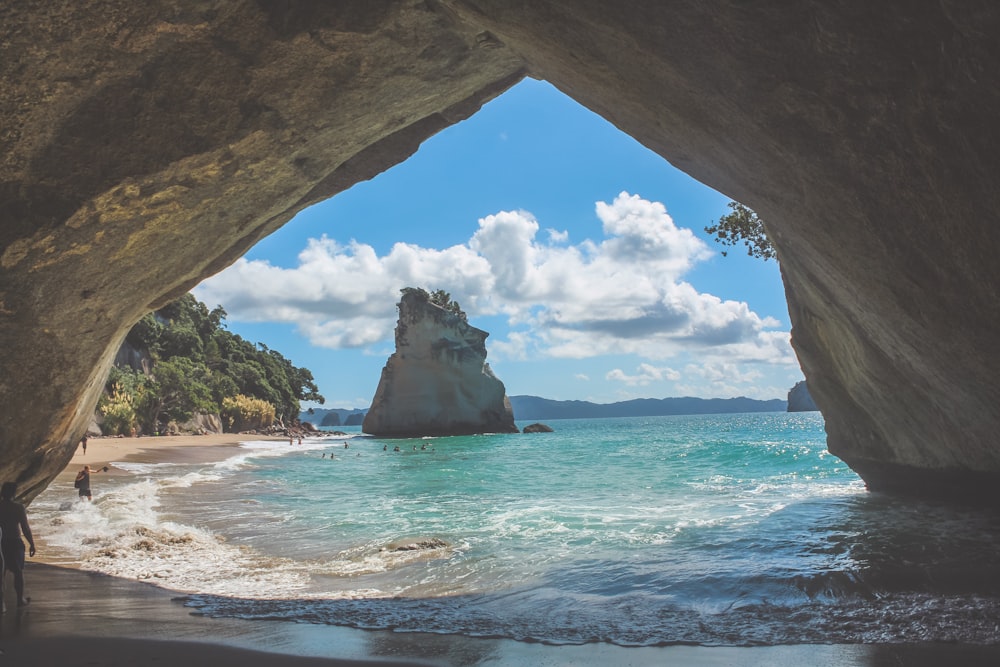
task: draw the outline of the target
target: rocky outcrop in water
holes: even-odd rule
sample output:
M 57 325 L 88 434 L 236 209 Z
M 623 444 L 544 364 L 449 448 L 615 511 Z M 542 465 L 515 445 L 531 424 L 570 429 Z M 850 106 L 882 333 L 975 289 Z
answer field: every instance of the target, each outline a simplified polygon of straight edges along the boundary
M 343 423 L 344 426 L 358 426 L 362 425 L 364 420 L 365 414 L 363 413 L 352 413 L 346 417 Z
M 547 80 L 689 174 L 754 209 L 764 220 L 782 266 L 796 353 L 827 424 L 828 446 L 878 490 L 973 495 L 994 503 L 1000 490 L 1000 355 L 996 354 L 1000 273 L 1000 136 L 995 129 L 1000 103 L 1000 4 L 946 0 L 839 3 L 805 0 L 794 5 L 577 0 L 456 0 L 317 3 L 77 0 L 48 3 L 7 3 L 0 26 L 0 443 L 0 478 L 14 480 L 30 500 L 67 464 L 92 414 L 113 356 L 131 324 L 227 265 L 304 208 L 373 176 L 411 155 L 425 138 L 465 118 L 525 75 Z
M 522 431 L 524 433 L 545 433 L 554 432 L 553 428 L 543 423 L 534 423 L 524 427 Z
M 819 410 L 809 392 L 806 382 L 805 380 L 796 383 L 788 393 L 787 400 L 787 411 L 792 412 L 815 411 Z
M 398 304 L 399 316 L 395 334 L 396 351 L 390 356 L 382 372 L 379 384 L 362 426 L 364 432 L 379 436 L 408 437 L 518 432 L 503 383 L 495 377 L 486 361 L 485 341 L 489 333 L 468 324 L 464 313 L 448 310 L 429 301 L 427 293 L 422 290 L 407 289 Z

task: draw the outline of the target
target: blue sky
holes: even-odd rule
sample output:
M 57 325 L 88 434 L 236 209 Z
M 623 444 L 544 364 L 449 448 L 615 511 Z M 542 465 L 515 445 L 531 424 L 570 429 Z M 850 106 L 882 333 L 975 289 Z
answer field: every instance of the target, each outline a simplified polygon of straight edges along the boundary
M 299 214 L 232 266 L 198 286 L 193 293 L 210 307 L 224 306 L 229 330 L 274 349 L 312 372 L 328 407 L 368 407 L 392 344 L 400 288 L 408 286 L 447 290 L 461 304 L 473 325 L 488 331 L 488 361 L 511 395 L 528 394 L 563 400 L 613 401 L 674 396 L 781 398 L 802 375 L 790 347 L 787 308 L 776 262 L 749 258 L 740 247 L 724 257 L 703 228 L 726 213 L 729 198 L 699 183 L 545 82 L 527 79 L 487 105 L 473 117 L 428 139 L 409 160 Z

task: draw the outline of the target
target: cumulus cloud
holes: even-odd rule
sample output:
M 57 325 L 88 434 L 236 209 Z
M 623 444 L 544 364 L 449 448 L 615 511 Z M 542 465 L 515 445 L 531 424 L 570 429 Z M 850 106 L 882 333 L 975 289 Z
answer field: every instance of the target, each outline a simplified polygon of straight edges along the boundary
M 668 381 L 675 381 L 681 379 L 681 374 L 672 368 L 666 367 L 656 367 L 650 364 L 643 363 L 638 366 L 638 372 L 634 375 L 629 375 L 620 369 L 614 369 L 606 374 L 606 379 L 609 380 L 622 382 L 629 386 L 643 386 L 655 382 L 667 380 Z
M 556 244 L 569 242 L 569 232 L 565 230 L 559 231 L 550 228 L 546 230 L 549 236 L 550 243 Z
M 196 296 L 209 304 L 223 304 L 232 319 L 291 322 L 315 345 L 333 348 L 367 347 L 392 338 L 400 289 L 409 285 L 448 290 L 470 316 L 502 315 L 514 329 L 504 340 L 490 339 L 490 351 L 496 358 L 525 359 L 537 356 L 583 358 L 609 354 L 634 354 L 649 360 L 667 359 L 681 352 L 697 352 L 720 364 L 735 358 L 766 363 L 794 363 L 787 332 L 775 331 L 776 321 L 758 316 L 746 304 L 699 292 L 682 278 L 686 272 L 713 252 L 689 230 L 677 227 L 663 205 L 623 192 L 612 203 L 597 202 L 596 213 L 603 225 L 604 238 L 569 244 L 569 233 L 546 229 L 546 239 L 539 239 L 541 226 L 529 211 L 504 211 L 484 217 L 467 243 L 440 250 L 399 243 L 381 258 L 371 246 L 353 241 L 345 245 L 326 237 L 310 240 L 293 268 L 277 267 L 264 260 L 242 260 L 197 288 Z M 612 379 L 636 384 L 670 370 L 643 364 L 634 376 L 618 370 Z
M 677 392 L 686 393 L 706 392 L 710 395 L 723 397 L 744 396 L 752 398 L 771 398 L 784 395 L 788 387 L 761 386 L 761 381 L 764 376 L 759 369 L 749 365 L 728 360 L 713 360 L 702 363 L 686 365 L 683 371 L 683 381 L 676 385 Z

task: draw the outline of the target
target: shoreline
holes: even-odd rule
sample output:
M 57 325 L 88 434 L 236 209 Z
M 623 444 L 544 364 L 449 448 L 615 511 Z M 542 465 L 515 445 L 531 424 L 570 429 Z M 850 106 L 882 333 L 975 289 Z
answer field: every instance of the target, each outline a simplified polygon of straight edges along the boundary
M 59 477 L 73 475 L 78 467 L 87 464 L 93 468 L 121 461 L 148 463 L 180 463 L 217 462 L 225 459 L 225 452 L 246 441 L 284 441 L 286 437 L 233 433 L 220 434 L 126 437 L 109 437 L 89 438 L 87 452 L 78 447 L 71 460 Z M 121 474 L 131 474 L 124 471 L 117 471 Z
M 195 614 L 182 605 L 182 594 L 150 584 L 81 570 L 70 564 L 47 561 L 43 535 L 36 535 L 40 553 L 26 567 L 26 593 L 34 599 L 27 608 L 13 609 L 13 592 L 8 590 L 8 612 L 0 617 L 0 654 L 19 665 L 149 665 L 168 661 L 199 665 L 241 664 L 247 667 L 276 664 L 306 667 L 383 664 L 396 665 L 584 665 L 629 664 L 641 667 L 668 664 L 701 666 L 728 665 L 751 667 L 767 665 L 788 666 L 801 664 L 873 667 L 890 663 L 923 667 L 950 662 L 971 666 L 1000 664 L 1000 646 L 975 646 L 952 644 L 801 645 L 756 647 L 714 647 L 692 646 L 624 647 L 601 643 L 557 646 L 503 639 L 371 630 L 273 620 L 216 619 Z M 69 482 L 84 463 L 95 467 L 118 462 L 165 463 L 212 463 L 227 459 L 240 442 L 286 438 L 235 434 L 198 436 L 168 436 L 133 438 L 91 438 L 85 455 L 79 448 L 59 478 Z M 132 475 L 127 471 L 113 468 L 102 475 Z

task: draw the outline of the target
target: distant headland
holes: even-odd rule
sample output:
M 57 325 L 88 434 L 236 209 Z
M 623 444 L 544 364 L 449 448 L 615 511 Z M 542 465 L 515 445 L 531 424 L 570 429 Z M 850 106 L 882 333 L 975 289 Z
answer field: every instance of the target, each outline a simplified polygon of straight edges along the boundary
M 520 421 L 531 420 L 586 418 L 600 418 L 687 415 L 786 411 L 787 401 L 780 399 L 760 400 L 743 397 L 729 398 L 705 398 L 687 397 L 655 399 L 649 398 L 602 404 L 576 400 L 562 401 L 526 395 L 509 396 L 515 419 Z M 329 413 L 338 414 L 343 420 L 343 415 L 365 413 L 367 409 L 358 408 L 348 409 L 327 409 L 315 408 L 312 414 L 302 412 L 299 419 L 320 425 Z

